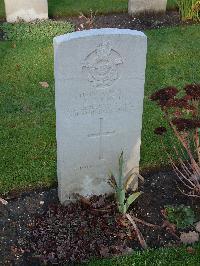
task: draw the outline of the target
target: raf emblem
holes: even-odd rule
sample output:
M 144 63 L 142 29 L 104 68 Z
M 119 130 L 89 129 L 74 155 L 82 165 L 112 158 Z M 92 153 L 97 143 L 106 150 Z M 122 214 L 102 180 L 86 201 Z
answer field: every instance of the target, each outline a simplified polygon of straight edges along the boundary
M 84 62 L 83 66 L 83 70 L 87 72 L 89 82 L 91 82 L 92 83 L 94 87 L 101 88 L 107 87 L 112 85 L 119 77 L 119 67 L 123 62 L 121 57 L 119 53 L 112 49 L 112 48 L 109 42 L 103 42 L 103 43 L 99 45 L 96 49 L 87 56 Z

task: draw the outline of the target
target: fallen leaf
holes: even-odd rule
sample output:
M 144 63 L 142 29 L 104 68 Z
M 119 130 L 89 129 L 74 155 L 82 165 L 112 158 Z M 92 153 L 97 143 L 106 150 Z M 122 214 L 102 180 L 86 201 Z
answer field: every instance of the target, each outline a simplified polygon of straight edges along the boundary
M 92 207 L 95 208 L 100 208 L 104 206 L 105 206 L 105 201 L 104 197 L 100 197 L 96 202 L 92 203 Z
M 116 217 L 116 219 L 115 219 L 118 225 L 126 227 L 129 227 L 129 223 L 128 220 L 124 219 L 124 216 L 123 218 L 120 214 L 120 216 Z
M 90 199 L 81 195 L 77 193 L 73 195 L 78 199 L 78 201 L 79 199 L 81 203 L 86 206 L 91 206 L 91 204 Z
M 167 220 L 165 220 L 162 225 L 163 228 L 167 228 L 165 229 L 167 230 L 174 233 L 176 232 L 176 225 L 172 223 L 171 223 Z
M 40 87 L 47 88 L 49 87 L 49 84 L 46 82 L 40 82 L 38 83 L 42 86 Z
M 167 220 L 165 220 L 162 225 L 162 228 L 165 228 L 166 230 L 167 231 L 171 234 L 178 240 L 179 240 L 179 238 L 176 234 L 176 225 L 171 223 Z
M 100 248 L 99 252 L 100 252 L 101 257 L 109 257 L 110 256 L 109 252 L 109 248 L 107 247 L 102 245 Z
M 10 248 L 12 253 L 16 254 L 18 250 L 19 249 L 15 246 L 11 246 L 11 248 Z
M 182 232 L 180 236 L 180 239 L 182 243 L 186 244 L 190 244 L 198 241 L 199 239 L 199 235 L 198 233 L 194 231 L 191 231 L 187 233 Z
M 21 68 L 20 64 L 16 64 L 17 71 L 18 70 Z
M 9 203 L 7 201 L 1 198 L 0 197 L 0 201 L 3 205 L 7 205 Z
M 195 254 L 196 250 L 192 247 L 187 247 L 186 251 L 190 254 Z
M 200 220 L 198 223 L 197 221 L 195 228 L 197 232 L 200 232 Z
M 126 239 L 127 235 L 127 234 L 123 232 L 120 232 L 116 235 L 121 239 Z
M 164 217 L 165 218 L 167 219 L 167 210 L 165 209 L 163 209 L 162 208 L 161 213 Z

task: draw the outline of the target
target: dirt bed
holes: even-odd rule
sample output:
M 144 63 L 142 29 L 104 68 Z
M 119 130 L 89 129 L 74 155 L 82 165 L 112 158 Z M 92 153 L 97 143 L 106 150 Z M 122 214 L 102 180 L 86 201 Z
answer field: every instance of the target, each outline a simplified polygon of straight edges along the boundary
M 181 21 L 179 13 L 176 11 L 170 11 L 163 14 L 150 14 L 143 16 L 137 17 L 133 17 L 129 15 L 126 13 L 114 14 L 106 15 L 102 15 L 94 17 L 94 22 L 92 23 L 92 27 L 95 28 L 121 28 L 137 30 L 156 29 L 164 27 L 169 27 L 183 25 L 188 25 L 193 23 L 195 22 L 189 21 L 183 22 Z M 87 23 L 86 22 L 87 20 L 83 17 L 74 17 L 70 18 L 66 18 L 67 21 L 69 21 L 76 26 L 76 30 L 80 29 L 81 31 L 81 23 L 84 27 L 84 29 L 88 27 Z
M 72 265 L 78 262 L 84 262 L 93 258 L 98 258 L 109 257 L 128 253 L 141 248 L 134 230 L 130 224 L 126 225 L 121 219 L 117 211 L 113 196 L 94 196 L 89 204 L 83 200 L 77 202 L 64 207 L 59 204 L 56 189 L 51 189 L 47 191 L 39 191 L 31 193 L 23 193 L 14 198 L 10 198 L 7 205 L 0 205 L 0 227 L 3 228 L 0 243 L 1 248 L 0 253 L 2 265 L 39 265 L 43 263 L 62 263 L 67 262 Z M 182 195 L 179 191 L 175 182 L 176 178 L 172 172 L 161 172 L 145 176 L 145 182 L 140 189 L 144 192 L 130 210 L 130 213 L 146 222 L 159 226 L 160 227 L 150 227 L 141 223 L 137 223 L 147 243 L 148 247 L 163 247 L 181 244 L 179 239 L 180 233 L 178 230 L 174 234 L 165 226 L 166 220 L 163 214 L 164 207 L 169 204 L 176 205 L 183 204 L 187 206 L 191 206 L 197 215 L 200 211 L 196 201 Z

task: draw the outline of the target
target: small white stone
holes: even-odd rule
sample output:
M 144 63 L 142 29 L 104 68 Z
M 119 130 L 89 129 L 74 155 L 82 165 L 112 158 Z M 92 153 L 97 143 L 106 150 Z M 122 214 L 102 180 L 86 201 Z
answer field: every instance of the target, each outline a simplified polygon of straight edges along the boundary
M 43 205 L 44 203 L 44 201 L 40 201 L 40 205 Z

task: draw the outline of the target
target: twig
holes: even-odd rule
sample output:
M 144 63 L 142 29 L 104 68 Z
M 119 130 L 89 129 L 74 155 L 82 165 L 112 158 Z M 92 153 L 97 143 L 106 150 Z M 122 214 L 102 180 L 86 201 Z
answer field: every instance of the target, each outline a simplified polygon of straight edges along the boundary
M 94 211 L 99 212 L 97 211 L 102 212 L 107 212 L 112 210 L 113 208 L 114 206 L 115 208 L 115 204 L 112 203 L 112 204 L 107 205 L 106 208 L 92 208 L 91 211 Z
M 149 227 L 156 228 L 161 228 L 161 226 L 152 224 L 144 221 L 138 218 L 131 214 L 132 219 L 137 222 L 147 226 Z
M 193 195 L 189 194 L 188 194 L 184 192 L 177 186 L 178 190 L 184 195 L 190 197 L 196 198 L 200 198 L 200 196 L 199 196 L 195 194 L 191 194 Z
M 187 187 L 191 190 L 193 190 L 195 186 L 194 183 L 191 182 L 190 179 L 185 176 L 184 175 L 176 166 L 174 162 L 172 160 L 171 164 L 172 163 L 173 168 L 177 175 L 180 181 Z M 191 185 L 192 186 L 194 187 L 191 187 L 188 185 L 183 181 L 184 179 L 188 181 Z M 182 178 L 178 175 L 180 174 L 182 177 Z
M 129 221 L 130 221 L 133 226 L 136 233 L 139 241 L 141 245 L 143 248 L 143 249 L 147 249 L 147 245 L 144 238 L 142 234 L 138 228 L 135 222 L 129 214 L 125 214 L 125 215 Z

